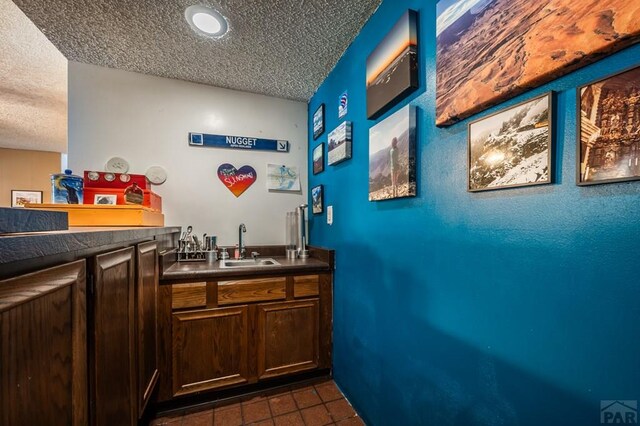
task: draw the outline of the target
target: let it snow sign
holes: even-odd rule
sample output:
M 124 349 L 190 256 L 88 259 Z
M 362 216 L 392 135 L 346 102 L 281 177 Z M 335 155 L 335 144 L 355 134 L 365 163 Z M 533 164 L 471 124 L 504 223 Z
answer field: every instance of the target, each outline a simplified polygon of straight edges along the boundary
M 289 152 L 289 142 L 285 140 L 264 139 L 238 136 L 214 135 L 199 133 L 189 133 L 189 145 L 194 146 L 220 148 L 242 149 L 249 150 L 260 150 L 284 152 Z

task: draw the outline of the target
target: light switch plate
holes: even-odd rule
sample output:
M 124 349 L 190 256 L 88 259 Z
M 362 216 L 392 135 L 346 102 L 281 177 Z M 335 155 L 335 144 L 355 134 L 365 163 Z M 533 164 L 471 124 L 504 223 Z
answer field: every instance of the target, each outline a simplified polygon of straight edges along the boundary
M 327 209 L 327 223 L 328 225 L 332 225 L 333 223 L 333 206 L 328 206 Z

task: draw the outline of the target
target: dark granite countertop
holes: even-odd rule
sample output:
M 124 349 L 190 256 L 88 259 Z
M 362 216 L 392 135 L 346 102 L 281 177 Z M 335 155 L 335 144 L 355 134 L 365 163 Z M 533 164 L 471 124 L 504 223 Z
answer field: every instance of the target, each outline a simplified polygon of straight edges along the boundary
M 30 259 L 38 258 L 88 250 L 102 246 L 110 246 L 131 241 L 139 240 L 181 231 L 179 227 L 79 227 L 61 231 L 21 233 L 0 235 L 0 266 L 14 262 L 26 261 Z
M 288 259 L 284 256 L 267 256 L 278 261 L 280 265 L 257 267 L 225 268 L 220 268 L 220 261 L 212 262 L 177 262 L 167 268 L 161 275 L 162 280 L 218 279 L 227 278 L 246 277 L 250 275 L 263 276 L 292 273 L 326 272 L 330 271 L 330 264 L 316 258 L 309 258 L 305 260 L 298 259 L 292 260 Z

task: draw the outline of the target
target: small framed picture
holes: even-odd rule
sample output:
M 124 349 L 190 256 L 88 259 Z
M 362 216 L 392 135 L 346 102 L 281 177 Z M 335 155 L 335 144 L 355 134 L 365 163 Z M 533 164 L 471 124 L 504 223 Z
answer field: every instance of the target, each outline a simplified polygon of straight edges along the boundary
M 636 67 L 578 88 L 579 110 L 578 118 L 577 169 L 577 185 L 585 185 L 640 180 L 640 67 Z
M 325 105 L 326 104 L 322 103 L 315 112 L 313 116 L 313 136 L 314 140 L 324 133 L 324 113 Z
M 116 205 L 117 203 L 117 195 L 115 194 L 95 194 L 94 197 L 94 204 L 97 205 Z
M 328 134 L 328 139 L 327 153 L 328 157 L 328 165 L 334 165 L 339 163 L 352 157 L 352 124 L 348 121 L 344 121 Z
M 323 213 L 323 185 L 319 185 L 311 189 L 312 201 L 312 210 L 313 214 L 319 214 Z
M 323 171 L 324 171 L 324 143 L 320 143 L 317 147 L 314 148 L 313 153 L 313 174 L 315 175 Z
M 43 191 L 25 190 L 11 190 L 11 201 L 12 199 L 11 207 L 24 207 L 25 204 L 42 204 L 43 200 Z
M 549 92 L 470 123 L 468 130 L 468 191 L 473 192 L 516 187 L 552 183 L 552 126 L 553 118 L 552 103 L 553 93 Z

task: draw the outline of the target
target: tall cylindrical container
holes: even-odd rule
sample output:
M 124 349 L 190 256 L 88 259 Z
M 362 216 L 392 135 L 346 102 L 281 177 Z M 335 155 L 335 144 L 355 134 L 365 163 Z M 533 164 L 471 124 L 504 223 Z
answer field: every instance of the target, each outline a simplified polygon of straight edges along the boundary
M 63 173 L 51 175 L 52 191 L 52 203 L 57 204 L 83 204 L 83 178 L 77 175 L 73 175 L 71 170 L 68 169 Z

